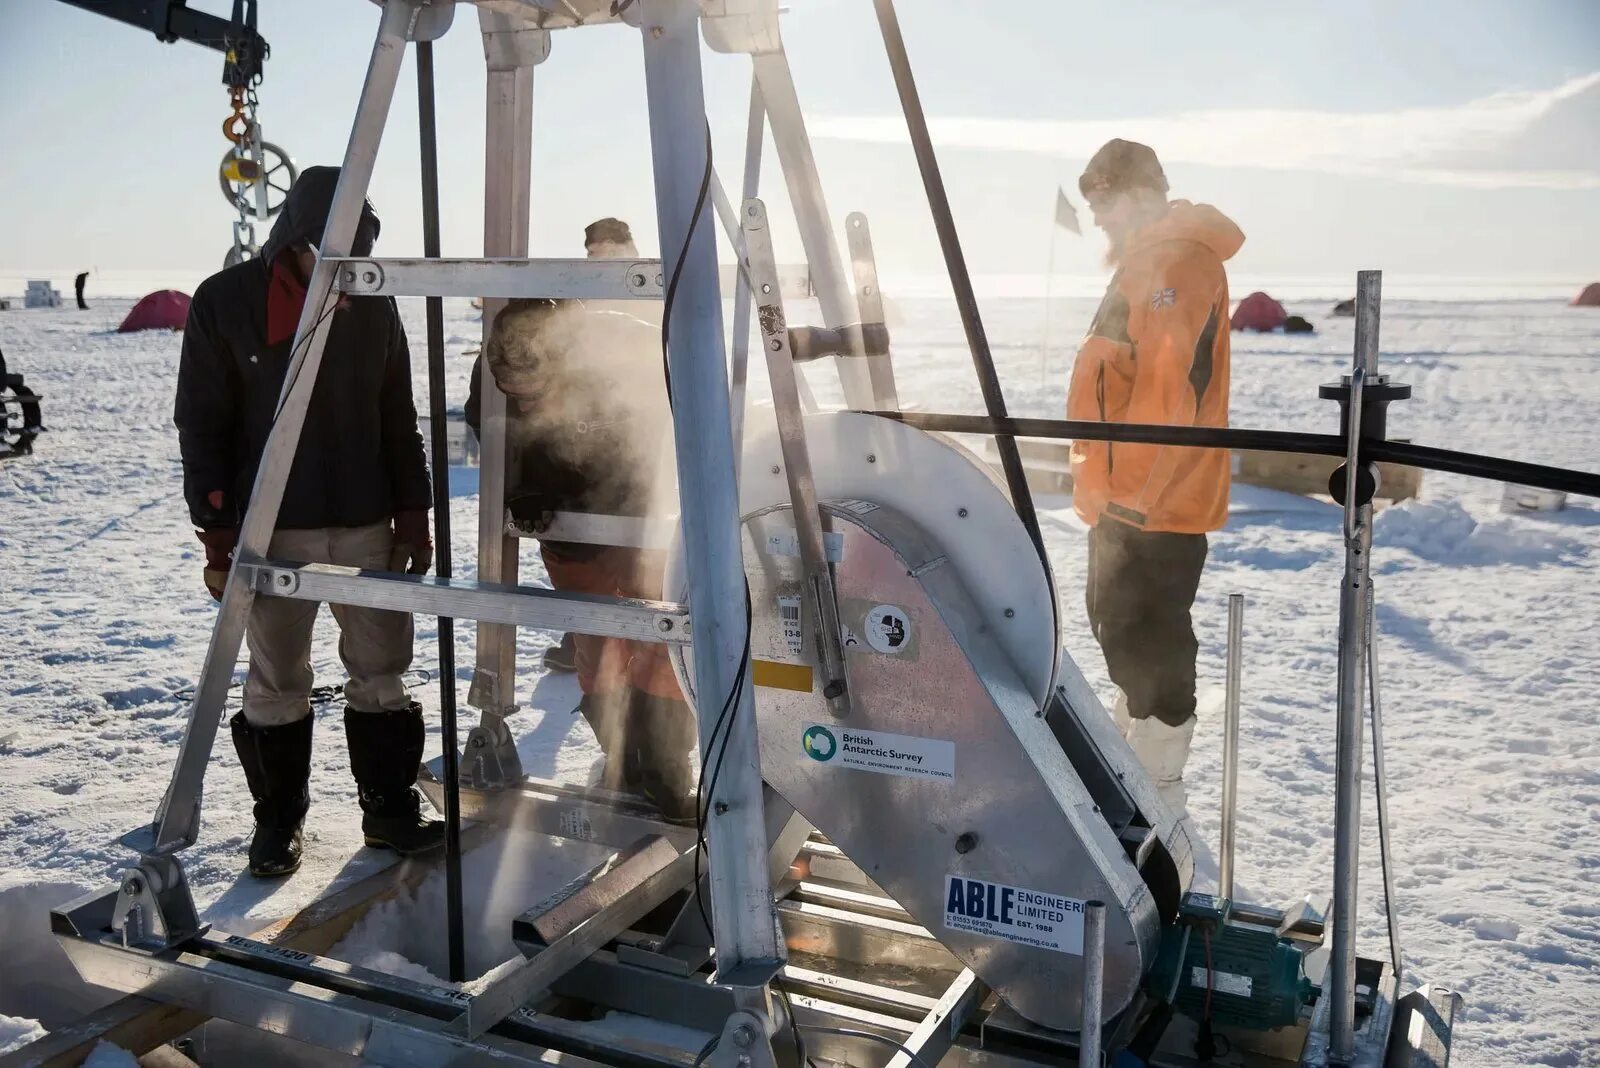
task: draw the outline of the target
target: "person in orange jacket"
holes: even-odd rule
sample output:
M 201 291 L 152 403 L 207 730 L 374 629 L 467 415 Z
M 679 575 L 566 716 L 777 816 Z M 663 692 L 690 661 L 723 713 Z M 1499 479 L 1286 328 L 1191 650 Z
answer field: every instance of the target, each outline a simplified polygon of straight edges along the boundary
M 1090 528 L 1086 605 L 1112 680 L 1121 691 L 1113 716 L 1169 806 L 1182 815 L 1187 801 L 1182 779 L 1196 721 L 1195 664 L 1197 645 L 1190 613 L 1207 553 L 1206 534 L 1226 522 L 1231 462 L 1228 451 L 1080 440 L 1070 450 L 1075 511 Z M 1079 181 L 1080 191 L 1110 243 L 1108 261 L 1116 271 L 1075 359 L 1067 402 L 1068 419 L 1226 427 L 1229 407 L 1229 297 L 1225 265 L 1245 240 L 1238 226 L 1212 206 L 1168 199 L 1168 180 L 1152 148 L 1115 138 L 1095 153 Z

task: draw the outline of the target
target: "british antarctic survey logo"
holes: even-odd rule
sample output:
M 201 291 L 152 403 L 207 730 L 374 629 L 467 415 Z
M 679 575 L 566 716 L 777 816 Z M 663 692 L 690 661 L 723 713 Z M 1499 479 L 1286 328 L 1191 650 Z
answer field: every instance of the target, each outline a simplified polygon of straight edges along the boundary
M 837 752 L 837 742 L 834 736 L 827 728 L 820 725 L 812 725 L 803 733 L 803 747 L 808 756 L 820 762 L 829 761 Z

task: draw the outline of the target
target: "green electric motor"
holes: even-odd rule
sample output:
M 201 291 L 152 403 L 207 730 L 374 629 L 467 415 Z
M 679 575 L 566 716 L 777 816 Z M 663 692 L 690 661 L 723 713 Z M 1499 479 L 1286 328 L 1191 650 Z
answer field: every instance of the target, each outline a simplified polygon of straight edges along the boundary
M 1148 983 L 1151 991 L 1171 1004 L 1177 1012 L 1198 1021 L 1206 1017 L 1208 990 L 1210 1020 L 1218 1027 L 1266 1031 L 1296 1023 L 1302 1007 L 1313 999 L 1317 990 L 1304 974 L 1305 943 L 1284 936 L 1274 927 L 1244 921 L 1229 914 L 1229 903 L 1205 894 L 1189 894 L 1181 904 L 1179 921 L 1167 929 Z

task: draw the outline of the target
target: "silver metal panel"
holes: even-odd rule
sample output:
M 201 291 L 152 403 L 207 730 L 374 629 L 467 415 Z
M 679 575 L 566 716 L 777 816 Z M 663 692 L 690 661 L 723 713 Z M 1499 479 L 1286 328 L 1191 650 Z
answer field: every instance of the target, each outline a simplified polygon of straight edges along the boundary
M 466 579 L 375 572 L 324 564 L 292 564 L 250 561 L 235 566 L 259 594 L 296 599 L 429 614 L 531 627 L 684 645 L 689 640 L 690 620 L 687 606 L 665 602 L 561 592 L 528 586 L 512 586 Z
M 768 782 L 953 953 L 1027 1018 L 1059 1030 L 1078 1027 L 1083 956 L 949 927 L 945 922 L 947 875 L 1076 899 L 1106 901 L 1105 1012 L 1112 1016 L 1129 1003 L 1156 948 L 1159 922 L 1153 900 L 1115 835 L 1098 812 L 1004 653 L 985 630 L 962 581 L 923 532 L 890 508 L 875 507 L 858 516 L 849 503 L 827 506 L 846 543 L 837 585 L 846 634 L 869 635 L 867 616 L 877 606 L 893 606 L 905 623 L 904 647 L 893 655 L 847 639 L 856 705 L 848 722 L 833 722 L 819 694 L 779 688 L 763 689 L 760 710 L 763 770 Z M 802 738 L 813 723 L 838 731 L 866 730 L 953 747 L 954 779 L 921 778 L 854 769 L 808 756 Z M 753 656 L 759 661 L 816 664 L 809 643 L 795 653 L 775 608 L 779 597 L 793 596 L 800 578 L 796 560 L 760 553 L 767 523 L 788 523 L 786 508 L 747 520 L 751 593 L 754 610 Z
M 1049 580 L 1027 533 L 998 483 L 984 465 L 955 443 L 876 416 L 850 412 L 810 413 L 805 420 L 806 437 L 819 500 L 858 500 L 893 508 L 937 536 L 951 567 L 964 579 L 978 626 L 996 638 L 1040 708 L 1048 700 L 1058 647 Z M 747 431 L 740 487 L 742 513 L 747 516 L 790 500 L 781 449 L 770 415 L 755 410 Z M 666 589 L 676 596 L 681 568 L 674 562 Z M 1064 661 L 1063 674 L 1077 668 Z
M 336 290 L 355 295 L 522 298 L 603 299 L 608 300 L 661 299 L 664 291 L 660 260 L 580 259 L 347 258 L 334 261 Z

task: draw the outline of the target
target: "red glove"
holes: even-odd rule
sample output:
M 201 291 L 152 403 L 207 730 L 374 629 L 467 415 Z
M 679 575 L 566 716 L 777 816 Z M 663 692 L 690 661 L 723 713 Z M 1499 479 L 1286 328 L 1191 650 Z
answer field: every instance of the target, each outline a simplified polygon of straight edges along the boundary
M 196 532 L 197 538 L 203 543 L 206 553 L 206 560 L 203 577 L 207 589 L 216 601 L 222 599 L 232 561 L 232 556 L 238 537 L 238 527 L 221 527 Z
M 395 536 L 389 562 L 389 571 L 422 575 L 428 573 L 433 561 L 433 549 L 428 520 L 428 511 L 424 509 L 402 510 L 394 516 Z

